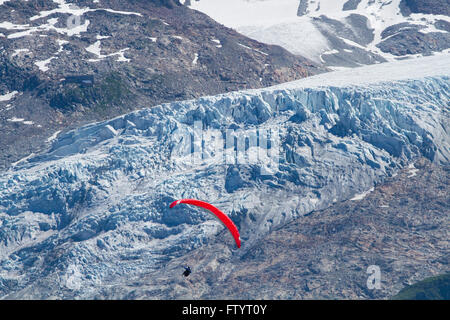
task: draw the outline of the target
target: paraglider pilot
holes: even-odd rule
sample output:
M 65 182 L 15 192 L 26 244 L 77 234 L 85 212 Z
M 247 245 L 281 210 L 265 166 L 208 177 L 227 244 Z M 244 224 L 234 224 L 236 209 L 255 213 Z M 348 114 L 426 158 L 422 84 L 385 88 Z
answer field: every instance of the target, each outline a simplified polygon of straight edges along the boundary
M 186 278 L 187 277 L 190 275 L 191 271 L 190 267 L 188 266 L 183 268 L 186 270 L 183 272 L 183 274 Z

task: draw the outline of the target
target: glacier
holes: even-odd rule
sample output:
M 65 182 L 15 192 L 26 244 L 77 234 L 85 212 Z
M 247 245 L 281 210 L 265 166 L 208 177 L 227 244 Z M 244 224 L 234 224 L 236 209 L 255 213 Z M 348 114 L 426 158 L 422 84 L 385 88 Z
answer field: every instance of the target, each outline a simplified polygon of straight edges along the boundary
M 170 261 L 221 237 L 234 256 L 243 255 L 261 236 L 294 219 L 366 192 L 418 157 L 425 157 L 437 163 L 448 163 L 450 159 L 449 116 L 450 55 L 445 54 L 408 61 L 399 61 L 328 73 L 268 88 L 235 92 L 146 108 L 106 121 L 90 124 L 58 135 L 43 153 L 28 158 L 0 174 L 0 298 L 105 298 L 101 290 L 113 285 L 124 284 L 141 275 L 155 273 Z M 207 132 L 213 132 L 224 135 L 227 131 L 246 132 L 258 130 L 279 132 L 277 169 L 269 175 L 261 173 L 261 163 L 227 163 L 208 148 Z M 228 214 L 240 229 L 242 249 L 234 248 L 232 237 L 225 232 L 224 227 L 207 213 L 188 206 L 169 207 L 170 202 L 182 198 L 196 198 L 210 202 Z M 187 157 L 197 149 L 204 149 L 202 161 L 193 164 Z M 195 124 L 201 123 L 204 136 L 196 134 Z M 194 138 L 188 143 L 183 139 L 186 135 Z M 180 158 L 179 150 L 185 150 Z

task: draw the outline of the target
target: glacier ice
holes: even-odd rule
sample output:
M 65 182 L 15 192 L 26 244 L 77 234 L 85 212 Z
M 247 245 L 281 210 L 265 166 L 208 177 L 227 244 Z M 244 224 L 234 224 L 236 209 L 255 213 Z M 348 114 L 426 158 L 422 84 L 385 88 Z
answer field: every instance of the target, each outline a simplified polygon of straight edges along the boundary
M 48 298 L 57 293 L 65 297 L 91 298 L 99 295 L 103 286 L 126 282 L 130 277 L 153 272 L 170 260 L 211 241 L 225 229 L 207 214 L 195 208 L 179 206 L 169 210 L 169 203 L 179 198 L 195 198 L 209 201 L 229 214 L 241 231 L 242 249 L 234 249 L 232 238 L 225 238 L 236 256 L 248 249 L 260 236 L 293 219 L 363 193 L 417 157 L 424 156 L 435 162 L 448 162 L 450 158 L 449 119 L 449 55 L 417 60 L 413 70 L 407 61 L 326 74 L 270 88 L 230 93 L 187 101 L 170 103 L 137 111 L 106 121 L 92 124 L 58 135 L 46 152 L 31 158 L 8 171 L 0 173 L 0 296 L 9 297 L 26 292 L 30 298 Z M 241 164 L 224 162 L 222 158 L 205 156 L 197 165 L 177 156 L 176 150 L 208 149 L 195 133 L 195 124 L 200 120 L 203 129 L 225 134 L 227 130 L 276 130 L 280 137 L 278 168 L 270 175 L 263 175 L 257 163 Z M 194 141 L 188 144 L 181 133 L 190 133 Z

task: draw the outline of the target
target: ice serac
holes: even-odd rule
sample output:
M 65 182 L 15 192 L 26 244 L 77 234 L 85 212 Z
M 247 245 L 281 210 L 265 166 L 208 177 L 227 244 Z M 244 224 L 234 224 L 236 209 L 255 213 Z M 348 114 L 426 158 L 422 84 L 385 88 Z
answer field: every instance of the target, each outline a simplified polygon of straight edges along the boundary
M 167 104 L 134 112 L 108 121 L 91 124 L 59 135 L 47 152 L 23 161 L 14 168 L 0 175 L 0 295 L 7 298 L 105 298 L 103 289 L 112 285 L 125 285 L 132 279 L 164 267 L 166 262 L 215 239 L 220 234 L 235 255 L 244 254 L 255 241 L 274 228 L 293 219 L 365 192 L 417 157 L 424 156 L 435 162 L 448 163 L 450 159 L 449 116 L 449 77 L 450 55 L 417 59 L 413 69 L 408 61 L 377 65 L 326 74 L 270 88 L 238 92 Z M 208 133 L 224 134 L 228 130 L 247 132 L 254 130 L 278 132 L 279 136 L 277 169 L 270 174 L 263 174 L 258 163 L 227 164 L 204 145 Z M 226 234 L 222 225 L 197 209 L 185 207 L 168 208 L 171 202 L 182 197 L 207 200 L 229 215 L 240 230 L 242 249 L 235 249 L 233 239 Z M 180 150 L 189 151 L 205 147 L 203 160 L 194 164 L 180 157 Z

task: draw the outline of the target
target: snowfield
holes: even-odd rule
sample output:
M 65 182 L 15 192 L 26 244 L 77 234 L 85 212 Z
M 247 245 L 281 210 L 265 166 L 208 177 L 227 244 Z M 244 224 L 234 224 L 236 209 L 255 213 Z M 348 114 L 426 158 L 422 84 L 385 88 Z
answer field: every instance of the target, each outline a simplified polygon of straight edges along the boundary
M 224 238 L 233 254 L 242 255 L 263 235 L 284 223 L 342 200 L 360 199 L 378 183 L 421 155 L 441 164 L 450 162 L 449 112 L 450 54 L 414 60 L 414 66 L 408 60 L 325 74 L 264 89 L 235 92 L 146 108 L 104 122 L 94 123 L 67 132 L 55 134 L 47 151 L 23 160 L 10 170 L 0 174 L 0 295 L 4 298 L 87 298 L 102 297 L 102 288 L 114 285 L 126 285 L 128 280 L 163 268 L 167 262 L 209 242 L 225 232 L 224 227 L 209 215 L 195 208 L 183 205 L 169 210 L 170 202 L 182 198 L 195 198 L 208 201 L 229 215 L 240 229 L 242 248 L 237 250 L 231 236 Z M 267 147 L 249 145 L 248 152 L 274 152 L 278 157 L 276 169 L 270 174 L 262 174 L 261 165 L 242 158 L 240 164 L 227 162 L 215 155 L 214 141 L 230 130 L 238 137 L 255 132 L 272 132 Z M 188 161 L 193 149 L 204 153 L 197 163 Z M 279 144 L 273 142 L 275 134 L 279 135 Z
M 385 32 L 395 26 L 403 24 L 420 28 L 420 33 L 449 33 L 444 30 L 436 28 L 435 24 L 438 20 L 450 23 L 450 17 L 445 15 L 436 15 L 415 13 L 408 16 L 403 16 L 400 4 L 402 0 L 362 0 L 358 1 L 338 0 L 233 0 L 226 1 L 217 0 L 200 0 L 191 2 L 190 8 L 203 12 L 215 20 L 245 35 L 258 41 L 281 46 L 293 53 L 301 55 L 317 63 L 323 63 L 320 56 L 325 52 L 338 49 L 343 51 L 353 47 L 363 51 L 353 53 L 354 60 L 369 64 L 406 58 L 415 57 L 411 55 L 394 55 L 379 48 L 380 43 L 389 38 L 383 37 Z M 355 67 L 346 54 L 337 55 L 338 59 L 326 61 L 327 65 L 333 67 Z M 399 34 L 399 29 L 389 37 Z
M 414 79 L 450 74 L 450 54 L 444 52 L 443 54 L 429 57 L 423 57 L 414 61 L 405 60 L 388 63 L 378 64 L 343 70 L 325 73 L 309 77 L 272 87 L 269 89 L 278 88 L 292 88 L 301 87 L 306 88 L 310 87 L 333 86 L 343 87 L 348 86 L 368 85 L 385 82 L 391 82 Z

